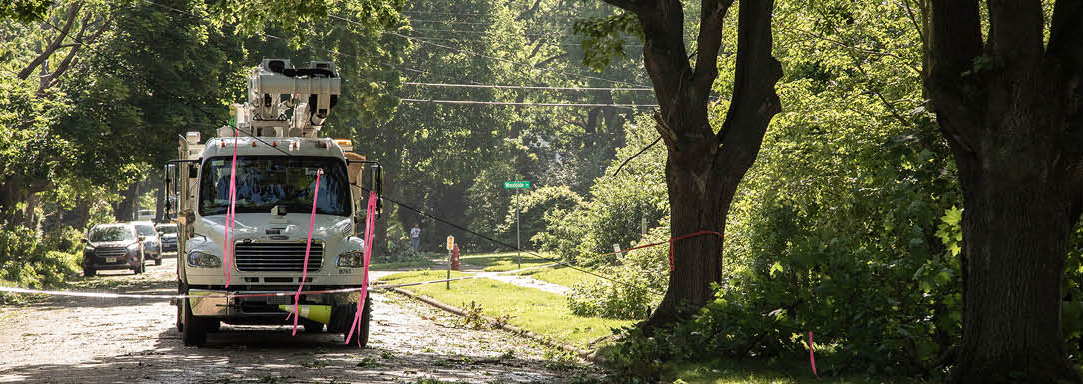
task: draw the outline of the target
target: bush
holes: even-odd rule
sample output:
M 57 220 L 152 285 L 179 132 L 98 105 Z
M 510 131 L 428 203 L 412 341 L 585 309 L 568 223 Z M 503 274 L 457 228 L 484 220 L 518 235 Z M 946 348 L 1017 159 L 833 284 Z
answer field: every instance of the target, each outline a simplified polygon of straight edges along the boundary
M 0 280 L 10 281 L 23 287 L 38 288 L 56 286 L 62 284 L 70 277 L 76 276 L 80 271 L 79 260 L 81 251 L 78 240 L 81 235 L 71 228 L 53 235 L 47 236 L 44 241 L 39 241 L 34 231 L 19 225 L 6 225 L 0 225 Z
M 668 279 L 668 245 L 664 245 L 632 251 L 618 258 L 619 264 L 602 266 L 598 270 L 601 275 L 610 277 L 625 284 L 615 282 L 608 280 L 598 280 L 587 283 L 579 283 L 572 286 L 567 297 L 569 308 L 575 315 L 601 317 L 632 320 L 637 319 L 645 319 L 661 300 L 660 292 L 665 290 Z M 664 241 L 668 238 L 668 231 L 663 228 L 654 228 L 642 244 Z
M 372 261 L 374 263 L 405 262 L 426 260 L 426 255 L 415 250 L 412 246 L 409 239 L 389 239 L 387 243 L 388 247 L 386 254 L 380 257 L 374 257 Z
M 523 239 L 537 239 L 535 243 L 540 243 L 542 236 L 536 236 L 546 228 L 545 214 L 554 211 L 564 211 L 578 207 L 582 204 L 582 198 L 565 186 L 558 187 L 542 187 L 531 191 L 519 197 L 518 205 L 520 209 L 519 218 L 519 230 Z M 512 198 L 507 206 L 505 219 L 503 224 L 499 226 L 498 231 L 510 236 L 504 238 L 513 238 L 516 231 L 516 199 Z

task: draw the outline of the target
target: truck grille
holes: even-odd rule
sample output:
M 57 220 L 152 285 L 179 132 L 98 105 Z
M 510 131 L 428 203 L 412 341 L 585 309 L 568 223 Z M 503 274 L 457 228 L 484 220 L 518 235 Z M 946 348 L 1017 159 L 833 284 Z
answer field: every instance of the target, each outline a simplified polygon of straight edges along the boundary
M 236 265 L 239 271 L 247 271 L 303 272 L 306 243 L 246 243 L 240 242 L 235 244 Z M 313 241 L 308 262 L 308 271 L 318 271 L 322 268 L 323 254 L 323 244 Z
M 113 257 L 124 256 L 127 252 L 127 248 L 121 247 L 102 247 L 94 249 L 94 254 L 98 257 Z

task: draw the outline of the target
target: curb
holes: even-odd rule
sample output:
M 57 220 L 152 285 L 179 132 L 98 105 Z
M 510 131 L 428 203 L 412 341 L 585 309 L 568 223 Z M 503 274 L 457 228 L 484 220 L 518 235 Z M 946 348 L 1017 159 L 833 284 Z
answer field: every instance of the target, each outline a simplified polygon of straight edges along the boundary
M 499 328 L 517 335 L 525 337 L 542 344 L 559 349 L 576 353 L 578 357 L 596 364 L 601 364 L 604 362 L 592 351 L 586 350 L 567 344 L 554 341 L 548 337 L 542 336 L 509 324 L 500 324 L 490 317 L 481 316 L 491 324 L 498 324 Z M 398 288 L 392 288 L 388 290 L 420 301 L 448 312 L 461 316 L 465 316 L 467 312 L 462 309 L 438 301 L 430 297 L 411 292 Z

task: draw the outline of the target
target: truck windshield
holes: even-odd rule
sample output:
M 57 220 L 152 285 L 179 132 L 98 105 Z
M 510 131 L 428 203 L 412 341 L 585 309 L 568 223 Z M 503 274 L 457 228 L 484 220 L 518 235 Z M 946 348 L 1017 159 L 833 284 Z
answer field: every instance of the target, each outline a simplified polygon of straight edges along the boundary
M 107 226 L 103 227 L 97 227 L 92 229 L 88 237 L 91 242 L 102 242 L 123 241 L 134 240 L 135 236 L 133 232 L 129 227 L 123 226 Z
M 273 207 L 283 205 L 289 213 L 311 213 L 317 170 L 322 168 L 325 172 L 320 178 L 316 212 L 320 214 L 347 216 L 351 215 L 350 194 L 345 163 L 340 159 L 321 157 L 277 156 L 239 156 L 236 165 L 236 213 L 270 212 Z M 217 157 L 206 160 L 203 165 L 200 184 L 199 213 L 204 216 L 227 213 L 231 163 L 231 157 Z

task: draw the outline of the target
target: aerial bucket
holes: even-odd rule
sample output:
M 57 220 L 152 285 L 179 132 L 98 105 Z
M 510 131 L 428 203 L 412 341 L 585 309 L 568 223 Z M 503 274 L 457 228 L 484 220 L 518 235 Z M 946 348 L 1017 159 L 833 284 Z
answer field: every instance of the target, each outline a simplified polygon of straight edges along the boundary
M 328 324 L 330 321 L 331 306 L 327 305 L 299 305 L 300 317 L 304 318 L 324 324 Z M 288 305 L 279 305 L 279 309 L 293 314 L 295 305 L 290 304 Z

